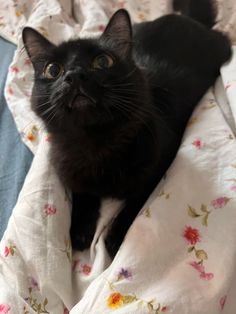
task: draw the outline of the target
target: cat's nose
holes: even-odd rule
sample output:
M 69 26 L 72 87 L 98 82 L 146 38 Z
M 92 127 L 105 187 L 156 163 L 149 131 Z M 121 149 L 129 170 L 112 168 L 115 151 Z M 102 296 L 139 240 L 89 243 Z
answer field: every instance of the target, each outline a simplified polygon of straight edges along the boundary
M 87 73 L 80 67 L 78 67 L 74 70 L 67 71 L 67 72 L 64 79 L 65 81 L 66 82 L 71 85 L 75 83 L 79 83 L 79 81 L 87 81 L 88 77 Z

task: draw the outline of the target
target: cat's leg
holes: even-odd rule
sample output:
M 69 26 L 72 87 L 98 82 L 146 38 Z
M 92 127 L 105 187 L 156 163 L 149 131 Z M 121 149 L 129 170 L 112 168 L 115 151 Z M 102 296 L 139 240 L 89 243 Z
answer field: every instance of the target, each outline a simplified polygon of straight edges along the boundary
M 86 194 L 73 194 L 71 226 L 70 232 L 71 236 L 71 240 L 73 249 L 81 251 L 85 249 L 89 248 L 94 236 L 96 229 L 96 227 L 99 216 L 100 202 L 101 204 L 100 198 L 94 195 Z
M 124 207 L 115 219 L 110 228 L 106 237 L 105 241 L 106 247 L 108 252 L 111 257 L 114 257 L 123 241 L 124 238 L 128 230 L 131 225 L 147 199 L 152 190 L 147 194 L 142 194 L 135 198 L 131 198 L 126 200 Z

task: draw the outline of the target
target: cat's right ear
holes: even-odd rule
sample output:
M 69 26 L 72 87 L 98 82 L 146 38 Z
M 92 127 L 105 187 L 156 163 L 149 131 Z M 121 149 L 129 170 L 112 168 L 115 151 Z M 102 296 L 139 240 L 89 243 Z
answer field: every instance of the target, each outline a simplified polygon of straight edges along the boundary
M 42 57 L 48 54 L 51 50 L 55 46 L 42 35 L 37 31 L 32 28 L 26 26 L 23 30 L 22 35 L 23 43 L 29 57 L 34 66 L 34 61 L 41 57 L 42 55 Z
M 121 57 L 125 58 L 129 55 L 130 55 L 132 48 L 132 29 L 130 17 L 128 13 L 125 9 L 121 9 L 114 13 L 104 31 L 100 38 L 101 42 L 107 46 L 109 48 L 116 50 L 116 51 Z

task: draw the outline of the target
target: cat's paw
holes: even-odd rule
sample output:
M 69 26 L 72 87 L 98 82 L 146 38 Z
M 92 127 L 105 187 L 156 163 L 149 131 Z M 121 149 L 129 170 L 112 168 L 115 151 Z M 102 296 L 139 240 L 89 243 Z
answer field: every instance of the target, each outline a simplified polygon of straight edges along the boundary
M 108 252 L 109 256 L 113 259 L 118 251 L 122 243 L 124 236 L 117 233 L 112 229 L 108 232 L 108 234 L 105 240 L 105 245 Z
M 92 242 L 94 236 L 94 232 L 79 232 L 71 231 L 71 238 L 72 248 L 75 250 L 82 251 L 89 248 Z

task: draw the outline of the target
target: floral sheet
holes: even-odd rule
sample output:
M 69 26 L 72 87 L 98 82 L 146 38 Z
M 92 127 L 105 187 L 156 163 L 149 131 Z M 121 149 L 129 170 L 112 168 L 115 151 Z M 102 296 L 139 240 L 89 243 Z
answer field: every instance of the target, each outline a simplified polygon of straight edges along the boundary
M 112 12 L 121 7 L 126 7 L 131 13 L 133 21 L 149 20 L 172 10 L 169 1 L 139 0 L 122 1 L 92 0 L 87 1 L 31 0 L 9 0 L 0 3 L 0 35 L 20 44 L 9 71 L 6 93 L 7 100 L 23 140 L 35 154 L 35 158 L 9 222 L 8 227 L 0 244 L 0 313 L 19 314 L 43 313 L 58 314 L 152 313 L 197 314 L 235 314 L 236 276 L 235 268 L 236 264 L 236 143 L 235 139 L 236 97 L 236 53 L 230 63 L 222 69 L 222 74 L 214 89 L 205 96 L 190 120 L 177 156 L 166 176 L 149 198 L 131 227 L 115 259 L 111 261 L 107 255 L 104 245 L 104 235 L 110 219 L 120 204 L 114 200 L 103 200 L 103 210 L 91 248 L 83 253 L 72 252 L 69 238 L 70 216 L 70 193 L 64 190 L 48 160 L 50 140 L 39 121 L 30 110 L 29 101 L 32 84 L 32 67 L 22 47 L 20 32 L 25 24 L 35 27 L 55 43 L 73 37 L 100 34 Z M 230 33 L 233 39 L 236 24 L 233 8 L 236 3 L 232 0 L 219 2 L 220 11 L 218 27 Z

